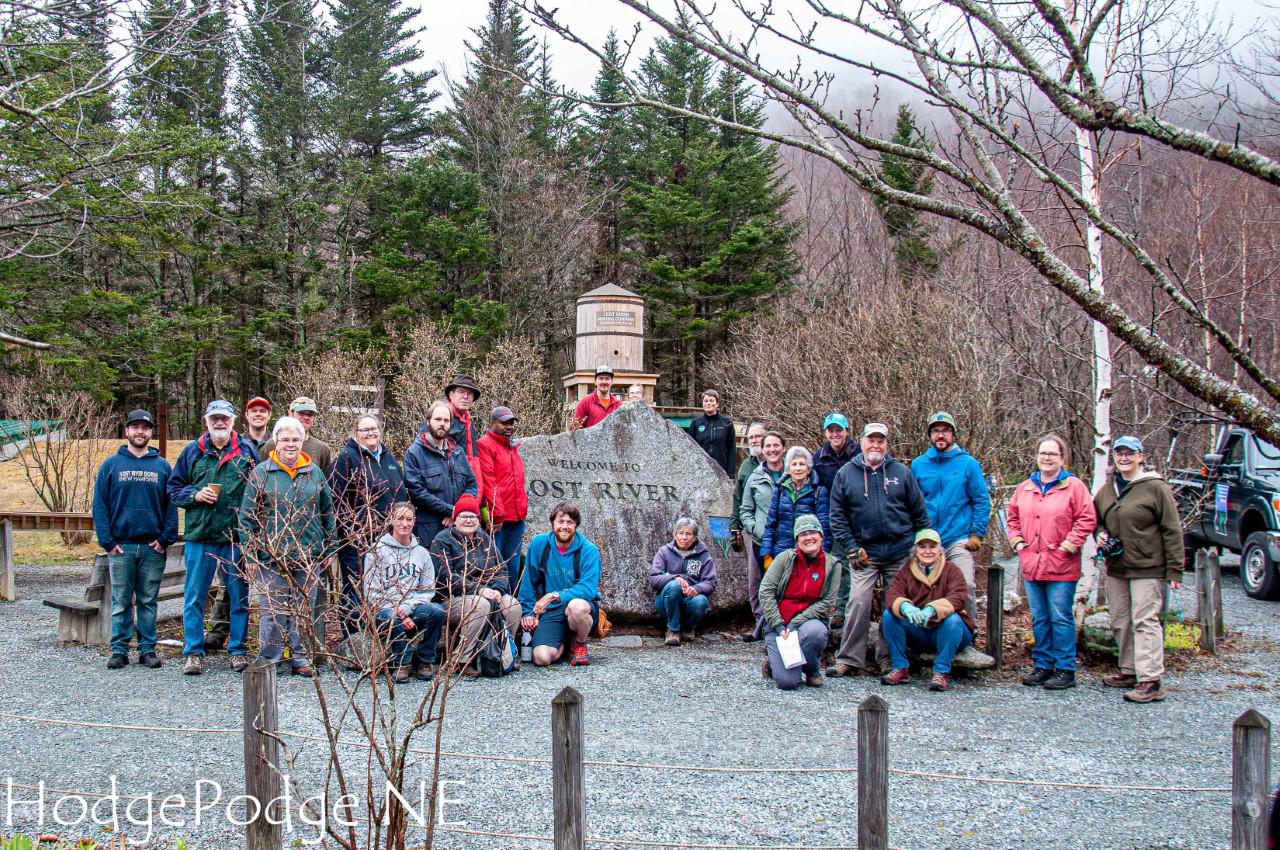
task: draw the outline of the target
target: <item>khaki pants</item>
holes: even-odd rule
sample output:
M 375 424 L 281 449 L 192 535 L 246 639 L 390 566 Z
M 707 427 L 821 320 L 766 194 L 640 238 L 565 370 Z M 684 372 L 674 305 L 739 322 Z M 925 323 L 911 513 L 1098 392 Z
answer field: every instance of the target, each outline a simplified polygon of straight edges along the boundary
M 473 663 L 477 649 L 476 645 L 481 629 L 493 610 L 492 602 L 478 595 L 466 595 L 452 598 L 448 601 L 446 612 L 447 618 L 450 625 L 461 630 L 461 639 L 457 645 L 462 664 Z M 501 598 L 500 603 L 507 627 L 514 630 L 518 627 L 521 617 L 521 607 L 519 601 L 509 595 L 504 594 Z
M 1160 617 L 1163 601 L 1163 579 L 1126 579 L 1106 575 L 1106 585 L 1111 625 L 1119 650 L 1119 666 L 1122 673 L 1135 675 L 1140 682 L 1159 681 L 1163 674 L 1163 649 L 1164 637 Z
M 871 610 L 875 590 L 878 584 L 885 590 L 908 559 L 889 562 L 872 561 L 865 566 L 858 567 L 850 554 L 850 562 L 852 566 L 849 601 L 845 613 L 844 627 L 839 648 L 836 655 L 836 661 L 861 667 L 868 665 L 866 651 L 871 618 Z M 877 661 L 881 662 L 887 653 L 881 641 L 877 641 Z M 883 600 L 887 606 L 892 600 Z
M 975 564 L 974 553 L 965 548 L 965 544 L 968 538 L 964 538 L 949 545 L 945 551 L 945 559 L 958 567 L 965 578 L 968 594 L 966 609 L 972 623 L 977 623 L 975 572 Z M 996 603 L 1002 604 L 1002 599 Z

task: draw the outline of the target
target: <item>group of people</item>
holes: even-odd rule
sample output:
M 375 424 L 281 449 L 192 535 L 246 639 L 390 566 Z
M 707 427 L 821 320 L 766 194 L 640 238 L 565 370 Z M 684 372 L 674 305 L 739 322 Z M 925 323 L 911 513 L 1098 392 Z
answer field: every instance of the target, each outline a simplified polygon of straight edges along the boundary
M 154 424 L 146 410 L 126 416 L 124 446 L 101 467 L 94 498 L 95 528 L 112 565 L 112 669 L 125 666 L 134 629 L 141 663 L 155 668 L 155 605 L 166 547 L 177 539 L 177 508 L 185 510 L 184 674 L 201 674 L 206 651 L 205 611 L 215 574 L 225 586 L 226 648 L 235 671 L 246 666 L 250 582 L 261 598 L 260 655 L 305 676 L 315 675 L 300 631 L 333 558 L 343 634 L 371 629 L 387 637 L 392 674 L 399 681 L 433 676 L 439 635 L 447 625 L 458 630 L 464 677 L 479 675 L 474 661 L 486 625 L 528 638 L 532 663 L 589 663 L 587 639 L 599 621 L 600 550 L 583 535 L 578 507 L 562 502 L 549 513 L 550 528 L 522 548 L 529 505 L 512 409 L 494 407 L 484 432 L 472 411 L 482 392 L 470 375 L 457 375 L 428 413 L 401 463 L 383 444 L 378 417 L 360 415 L 337 455 L 309 433 L 319 410 L 310 398 L 296 398 L 267 434 L 272 405 L 260 396 L 245 404 L 246 432 L 237 434 L 232 403 L 216 399 L 205 408 L 205 433 L 184 448 L 173 469 L 148 445 Z M 755 624 L 742 638 L 765 643 L 764 674 L 784 689 L 824 684 L 822 658 L 834 631 L 840 632 L 826 676 L 874 675 L 889 686 L 910 680 L 909 648 L 934 652 L 930 690 L 947 691 L 954 658 L 972 644 L 975 629 L 975 556 L 987 534 L 992 505 L 981 464 L 957 444 L 957 420 L 941 411 L 925 423 L 930 448 L 907 465 L 891 456 L 889 427 L 869 422 L 853 441 L 846 416 L 833 411 L 822 421 L 824 441 L 816 455 L 754 421 L 746 429 L 748 456 L 738 464 L 734 425 L 710 389 L 687 432 L 734 479 L 733 544 L 747 554 L 749 600 Z M 1035 472 L 1015 489 L 1008 511 L 1008 536 L 1020 560 L 1036 643 L 1025 684 L 1057 691 L 1075 685 L 1075 625 L 1072 611 L 1085 540 L 1094 533 L 1104 564 L 1121 669 L 1104 680 L 1138 703 L 1164 699 L 1160 615 L 1166 581 L 1177 587 L 1184 559 L 1177 513 L 1167 484 L 1142 466 L 1142 443 L 1132 436 L 1114 441 L 1115 476 L 1095 495 L 1066 469 L 1066 442 L 1049 434 L 1038 445 Z M 707 614 L 717 583 L 716 566 L 693 517 L 679 517 L 670 540 L 653 555 L 649 583 L 668 646 L 690 639 Z M 577 405 L 575 425 L 589 428 L 620 408 L 610 367 L 596 373 L 596 391 Z M 884 603 L 875 629 L 872 608 L 878 590 Z

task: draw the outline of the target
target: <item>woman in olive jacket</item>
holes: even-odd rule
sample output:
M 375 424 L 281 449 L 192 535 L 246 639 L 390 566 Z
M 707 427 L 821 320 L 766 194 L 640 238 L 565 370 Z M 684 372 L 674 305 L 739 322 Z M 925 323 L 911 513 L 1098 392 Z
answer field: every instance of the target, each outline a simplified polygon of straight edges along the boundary
M 1129 689 L 1124 696 L 1127 701 L 1144 703 L 1164 700 L 1162 685 L 1164 636 L 1160 618 L 1166 581 L 1175 589 L 1180 586 L 1184 557 L 1182 530 L 1176 504 L 1169 486 L 1158 473 L 1142 469 L 1143 447 L 1138 437 L 1124 436 L 1114 440 L 1112 452 L 1115 475 L 1094 497 L 1098 523 L 1099 552 L 1105 557 L 1106 585 L 1111 624 L 1119 650 L 1119 671 L 1104 678 L 1106 686 Z

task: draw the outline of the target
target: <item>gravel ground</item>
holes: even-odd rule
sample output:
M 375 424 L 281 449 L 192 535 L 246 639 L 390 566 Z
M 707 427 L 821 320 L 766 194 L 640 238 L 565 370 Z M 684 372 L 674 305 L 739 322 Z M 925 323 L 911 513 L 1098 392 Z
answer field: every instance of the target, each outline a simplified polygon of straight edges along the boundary
M 962 680 L 949 694 L 930 694 L 921 675 L 908 686 L 890 689 L 866 679 L 829 681 L 826 687 L 783 694 L 759 677 L 760 650 L 719 634 L 673 651 L 648 638 L 641 649 L 594 647 L 589 669 L 525 670 L 507 679 L 462 683 L 450 695 L 444 747 L 452 751 L 541 758 L 549 756 L 549 702 L 562 687 L 571 684 L 584 694 L 586 758 L 690 766 L 853 767 L 857 704 L 874 692 L 890 705 L 890 765 L 898 769 L 1004 778 L 1154 786 L 1230 786 L 1231 721 L 1250 706 L 1280 720 L 1280 605 L 1245 598 L 1235 574 L 1225 574 L 1223 592 L 1227 623 L 1240 633 L 1229 656 L 1198 663 L 1167 681 L 1171 697 L 1162 705 L 1132 706 L 1087 673 L 1076 690 L 1054 693 L 1020 687 L 1011 673 Z M 1067 789 L 942 780 L 894 774 L 890 777 L 890 842 L 899 848 L 1222 848 L 1229 844 L 1230 814 L 1227 794 Z M 761 846 L 853 846 L 856 842 L 856 786 L 853 774 L 744 774 L 587 767 L 587 834 L 628 840 Z M 108 672 L 100 651 L 56 645 L 56 612 L 39 604 L 42 597 L 76 591 L 82 579 L 46 569 L 19 569 L 19 603 L 0 605 L 0 711 L 84 721 L 163 726 L 237 727 L 241 716 L 241 684 L 220 655 L 203 678 L 182 677 L 174 660 L 157 672 L 135 666 Z M 66 789 L 106 790 L 115 774 L 121 794 L 195 794 L 198 781 L 218 782 L 227 798 L 242 789 L 242 742 L 237 735 L 172 734 L 50 726 L 0 717 L 0 778 Z M 551 828 L 550 766 L 445 759 L 441 777 L 459 782 L 447 792 L 466 801 L 445 811 L 469 829 L 549 836 Z M 206 811 L 199 826 L 156 827 L 161 848 L 186 835 L 191 848 L 223 850 L 243 846 L 242 830 Z M 281 729 L 315 733 L 320 720 L 310 683 L 287 678 L 279 690 Z M 435 844 L 445 848 L 550 848 L 547 842 L 444 833 Z M 317 776 L 324 760 L 313 742 L 299 752 L 298 775 Z M 19 805 L 0 832 L 41 829 Z M 1176 593 L 1176 606 L 1195 610 L 1190 591 Z M 69 800 L 61 815 L 74 820 L 79 807 Z M 347 751 L 348 769 L 359 770 L 358 752 Z M 35 793 L 14 788 L 11 800 L 32 799 Z

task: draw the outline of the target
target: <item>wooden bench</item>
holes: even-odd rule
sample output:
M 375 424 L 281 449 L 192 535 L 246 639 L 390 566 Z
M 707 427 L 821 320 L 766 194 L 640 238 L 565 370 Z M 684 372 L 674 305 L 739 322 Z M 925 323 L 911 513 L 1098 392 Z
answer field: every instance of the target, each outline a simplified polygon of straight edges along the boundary
M 81 597 L 44 598 L 43 604 L 59 611 L 58 637 L 61 641 L 91 645 L 106 645 L 110 639 L 111 615 L 111 586 L 108 555 L 98 554 L 88 575 L 88 582 Z M 184 547 L 181 542 L 167 547 L 165 565 L 158 596 L 158 602 L 183 598 L 185 579 Z

